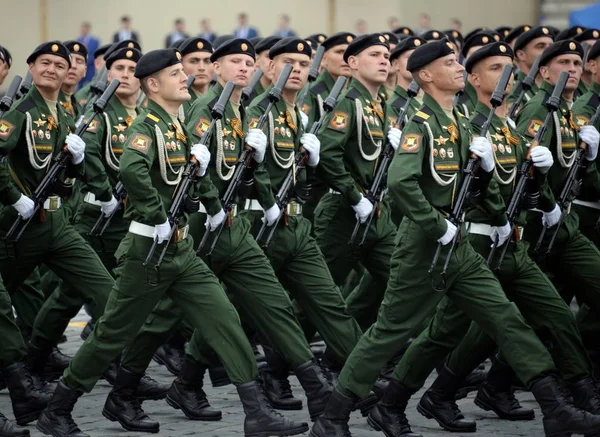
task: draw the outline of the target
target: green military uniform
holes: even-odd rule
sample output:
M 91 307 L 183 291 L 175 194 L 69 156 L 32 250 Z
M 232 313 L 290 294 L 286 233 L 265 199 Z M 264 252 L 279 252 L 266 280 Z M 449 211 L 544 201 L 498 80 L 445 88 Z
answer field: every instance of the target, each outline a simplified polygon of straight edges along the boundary
M 569 284 L 567 288 L 558 287 L 566 301 L 570 302 L 574 293 L 596 311 L 600 308 L 600 278 L 597 266 L 600 261 L 600 253 L 593 244 L 579 229 L 579 215 L 572 209 L 565 219 L 559 231 L 550 256 L 535 260 L 543 263 L 541 267 L 551 273 L 552 277 L 560 283 Z M 578 126 L 566 102 L 562 101 L 551 125 L 540 143 L 551 150 L 555 162 L 548 174 L 548 183 L 555 197 L 559 196 L 568 173 L 579 142 Z M 554 88 L 550 83 L 544 81 L 535 97 L 522 107 L 517 119 L 518 131 L 531 141 L 543 122 L 548 110 L 543 104 Z M 525 233 L 525 239 L 534 247 L 542 230 L 541 212 L 529 211 Z M 591 162 L 583 172 L 583 187 L 596 187 L 598 174 L 595 163 Z M 551 227 L 547 233 L 539 251 L 545 251 L 556 227 Z M 555 207 L 554 198 L 547 203 L 539 206 L 542 211 L 550 211 Z M 574 280 L 581 287 L 573 287 Z
M 185 129 L 178 130 L 173 119 L 165 110 L 150 99 L 146 117 L 138 117 L 130 127 L 126 146 L 120 160 L 120 177 L 128 194 L 125 218 L 133 221 L 130 230 L 117 250 L 117 281 L 107 305 L 105 316 L 98 320 L 94 330 L 73 359 L 63 378 L 71 389 L 90 391 L 111 360 L 121 352 L 133 334 L 137 332 L 158 302 L 165 296 L 169 297 L 177 304 L 196 327 L 201 328 L 206 340 L 220 356 L 232 381 L 238 385 L 252 380 L 258 375 L 252 352 L 241 328 L 237 314 L 215 277 L 204 263 L 195 255 L 192 238 L 187 238 L 187 214 L 180 221 L 174 242 L 170 244 L 160 270 L 160 283 L 155 286 L 147 284 L 148 272 L 143 263 L 153 242 L 152 234 L 154 226 L 165 222 L 174 191 L 183 169 L 188 163 L 191 142 Z M 154 263 L 166 242 L 158 245 Z M 191 190 L 198 193 L 198 182 Z
M 511 104 L 515 103 L 517 99 L 522 91 L 522 84 L 521 84 L 527 75 L 520 70 L 516 75 L 514 84 L 511 92 L 507 98 L 507 102 L 511 103 Z M 538 93 L 539 89 L 538 85 L 534 82 L 530 90 L 525 93 L 523 101 L 521 103 L 522 105 L 529 101 L 534 96 Z
M 191 87 L 188 90 L 191 97 L 191 99 L 183 104 L 181 108 L 180 113 L 182 110 L 184 117 L 180 117 L 180 119 L 185 120 L 183 121 L 187 120 L 187 116 L 188 116 L 193 103 L 195 102 L 198 97 L 198 96 Z
M 575 100 L 577 100 L 582 96 L 583 96 L 588 92 L 588 88 L 586 84 L 582 81 L 584 80 L 580 80 L 577 90 L 575 92 L 574 96 Z
M 356 322 L 348 313 L 343 299 L 338 288 L 333 281 L 321 252 L 311 234 L 311 222 L 302 216 L 301 204 L 298 199 L 293 199 L 277 227 L 266 253 L 280 281 L 304 311 L 305 315 L 322 336 L 328 346 L 339 360 L 344 361 L 362 334 Z M 287 175 L 294 165 L 294 158 L 301 146 L 300 139 L 304 132 L 298 107 L 291 108 L 282 100 L 272 107 L 265 132 L 269 141 L 265 164 L 257 169 L 255 173 L 256 194 L 247 201 L 248 211 L 244 215 L 253 225 L 253 233 L 255 236 L 262 225 L 263 210 L 267 210 L 276 203 L 275 196 Z M 251 106 L 248 111 L 251 128 L 255 125 L 266 109 L 269 102 L 268 93 L 264 93 L 255 100 L 256 104 Z M 307 173 L 315 171 L 308 166 L 305 171 L 300 171 L 296 176 L 296 181 L 306 181 Z M 313 331 L 308 334 L 309 340 L 314 335 Z
M 402 142 L 390 168 L 388 177 L 389 193 L 405 213 L 396 241 L 396 246 L 391 262 L 391 275 L 377 321 L 364 335 L 347 361 L 338 381 L 338 390 L 348 395 L 362 396 L 370 389 L 381 368 L 414 331 L 414 326 L 430 314 L 445 295 L 454 300 L 469 317 L 479 323 L 482 328 L 496 340 L 523 381 L 530 384 L 538 375 L 552 370 L 552 361 L 534 333 L 525 323 L 515 305 L 508 301 L 496 279 L 465 237 L 458 243 L 450 261 L 446 282 L 446 294 L 439 293 L 432 286 L 432 281 L 437 281 L 447 248 L 442 251 L 442 256 L 431 278 L 427 272 L 437 247 L 437 240 L 446 233 L 445 213 L 451 210 L 454 195 L 461 185 L 462 170 L 469 156 L 468 148 L 472 134 L 466 118 L 454 110 L 451 118 L 432 97 L 425 93 L 423 105 L 404 129 Z M 492 176 L 480 170 L 480 179 Z
M 90 82 L 89 82 L 85 85 L 79 90 L 75 93 L 75 98 L 77 102 L 78 105 L 82 108 L 86 105 L 91 93 L 91 86 L 95 79 L 95 76 L 94 79 Z
M 477 102 L 477 94 L 475 89 L 468 80 L 466 81 L 466 85 L 463 93 L 459 96 L 458 101 L 458 108 L 466 117 L 470 117 L 473 113 Z
M 508 298 L 515 303 L 533 329 L 550 334 L 554 346 L 551 351 L 555 362 L 565 379 L 570 382 L 578 381 L 590 375 L 590 363 L 580 338 L 573 313 L 563 300 L 550 281 L 528 255 L 526 244 L 520 239 L 527 212 L 523 211 L 517 222 L 518 230 L 517 237 L 510 241 L 502 267 L 496 274 Z M 497 346 L 491 338 L 474 322 L 470 330 L 471 321 L 460 309 L 459 305 L 451 299 L 444 299 L 430 324 L 411 345 L 397 367 L 396 374 L 400 382 L 413 391 L 420 389 L 436 364 L 454 349 L 446 365 L 455 375 L 466 376 L 480 363 L 493 353 Z M 491 227 L 505 225 L 506 219 L 504 206 L 509 204 L 517 178 L 518 165 L 525 157 L 527 146 L 524 139 L 502 119 L 495 114 L 487 136 L 495 152 L 496 167 L 492 184 L 499 186 L 499 196 L 487 197 L 485 207 L 470 210 L 466 217 L 469 240 L 476 252 L 487 260 L 490 250 Z M 478 101 L 471 122 L 474 133 L 478 135 L 491 110 L 487 106 Z M 539 184 L 545 183 L 543 176 L 536 169 L 535 176 Z M 503 247 L 499 247 L 496 256 L 502 251 Z
M 113 280 L 93 251 L 69 223 L 64 208 L 60 207 L 61 199 L 55 195 L 50 197 L 29 226 L 17 244 L 18 258 L 8 258 L 12 250 L 4 239 L 0 244 L 2 249 L 0 270 L 8 291 L 13 292 L 36 267 L 43 263 L 68 285 L 74 294 L 88 303 L 92 313 L 99 316 L 103 311 Z M 5 115 L 2 126 L 3 135 L 0 135 L 0 149 L 9 154 L 7 167 L 1 171 L 9 171 L 12 181 L 2 188 L 2 204 L 11 205 L 19 199 L 22 193 L 31 195 L 44 176 L 51 163 L 52 158 L 63 149 L 67 134 L 74 128 L 61 106 L 57 105 L 53 112 L 34 85 L 25 97 Z M 38 316 L 34 328 L 32 343 L 40 347 L 55 343 L 59 339 L 73 314 L 67 314 L 64 308 L 57 307 L 53 298 L 45 303 Z M 0 214 L 0 226 L 5 233 L 17 217 L 17 212 L 11 207 L 6 206 Z M 83 163 L 76 166 L 71 164 L 67 165 L 67 177 L 82 176 L 84 167 Z
M 81 113 L 82 108 L 74 94 L 68 97 L 62 90 L 59 93 L 58 101 L 68 115 L 75 121 L 77 121 L 77 118 Z

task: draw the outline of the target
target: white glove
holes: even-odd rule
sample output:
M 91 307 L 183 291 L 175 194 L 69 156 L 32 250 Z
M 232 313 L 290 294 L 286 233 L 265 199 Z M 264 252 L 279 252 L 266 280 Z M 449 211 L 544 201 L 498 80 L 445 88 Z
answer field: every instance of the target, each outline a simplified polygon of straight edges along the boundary
M 86 145 L 84 141 L 78 136 L 71 133 L 66 136 L 66 144 L 67 148 L 71 155 L 71 159 L 74 165 L 78 165 L 83 161 L 85 153 L 85 149 Z
M 553 158 L 551 153 L 549 149 L 542 146 L 538 146 L 533 148 L 530 152 L 530 156 L 534 166 L 543 174 L 547 173 L 553 164 Z
M 452 240 L 455 236 L 457 231 L 457 227 L 452 223 L 449 220 L 445 219 L 447 225 L 447 229 L 444 235 L 439 239 L 437 241 L 443 245 L 446 245 L 452 241 Z
M 266 210 L 264 215 L 263 222 L 266 218 L 267 226 L 271 226 L 276 222 L 279 217 L 281 213 L 281 210 L 277 204 L 275 203 L 273 206 Z
M 489 173 L 493 170 L 495 165 L 494 158 L 491 145 L 487 138 L 483 137 L 475 137 L 472 141 L 469 147 L 470 151 L 480 158 L 480 164 L 483 170 Z
M 402 131 L 401 130 L 397 128 L 392 127 L 388 130 L 387 137 L 395 151 L 399 148 L 400 141 L 402 135 Z
M 119 205 L 119 201 L 113 196 L 111 196 L 111 200 L 105 202 L 101 202 L 101 209 L 102 213 L 106 216 L 110 216 L 113 212 L 118 206 Z
M 22 219 L 28 219 L 34 214 L 35 204 L 32 199 L 22 194 L 19 200 L 12 205 L 18 212 L 21 215 Z
M 498 246 L 502 246 L 508 238 L 511 232 L 511 227 L 509 223 L 508 223 L 500 227 L 494 226 L 492 233 L 490 237 L 494 243 L 498 237 Z
M 213 216 L 207 214 L 207 218 L 205 223 L 205 227 L 211 232 L 218 228 L 218 226 L 222 224 L 225 219 L 226 219 L 227 215 L 223 209 L 221 209 L 218 213 Z
M 559 222 L 561 215 L 562 214 L 559 206 L 555 204 L 555 208 L 552 211 L 548 212 L 544 212 L 542 218 L 542 223 L 544 227 L 549 228 L 554 226 Z
M 352 206 L 356 214 L 356 218 L 360 220 L 361 224 L 365 222 L 375 206 L 367 199 L 361 194 L 361 199 L 358 204 Z
M 211 156 L 210 152 L 206 146 L 202 144 L 194 144 L 191 149 L 191 153 L 196 159 L 198 163 L 199 169 L 199 176 L 201 177 L 205 175 L 210 161 Z
M 318 165 L 320 157 L 320 142 L 318 138 L 313 134 L 308 133 L 304 133 L 301 138 L 301 143 L 304 148 L 309 154 L 307 165 L 314 167 Z
M 304 129 L 306 129 L 309 121 L 308 117 L 303 111 L 299 111 L 302 124 Z
M 258 164 L 264 161 L 265 154 L 267 143 L 267 138 L 263 131 L 259 129 L 250 129 L 247 134 L 245 141 L 247 145 L 254 149 L 254 153 L 253 158 Z
M 585 157 L 588 161 L 592 161 L 596 159 L 598 152 L 598 147 L 600 139 L 600 135 L 594 126 L 589 125 L 580 127 L 579 135 L 580 139 L 588 145 L 585 153 Z
M 164 223 L 159 225 L 156 225 L 154 229 L 153 238 L 160 244 L 166 241 L 169 237 L 169 236 L 171 229 L 171 225 L 169 221 L 168 220 Z

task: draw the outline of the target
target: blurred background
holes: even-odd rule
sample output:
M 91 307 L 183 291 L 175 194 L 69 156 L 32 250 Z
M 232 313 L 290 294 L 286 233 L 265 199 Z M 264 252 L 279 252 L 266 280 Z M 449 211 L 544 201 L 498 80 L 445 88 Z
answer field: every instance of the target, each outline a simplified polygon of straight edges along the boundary
M 545 24 L 563 28 L 575 24 L 600 28 L 600 2 L 581 0 L 450 0 L 304 0 L 295 2 L 272 0 L 214 0 L 210 1 L 172 0 L 2 0 L 2 24 L 0 28 L 0 44 L 8 48 L 13 56 L 13 67 L 2 88 L 7 87 L 12 75 L 26 73 L 25 59 L 39 43 L 52 39 L 64 40 L 80 38 L 85 43 L 94 40 L 101 45 L 112 42 L 116 38 L 134 35 L 139 39 L 143 52 L 164 47 L 167 43 L 187 36 L 232 34 L 235 29 L 243 35 L 256 31 L 262 37 L 278 32 L 284 35 L 293 33 L 303 37 L 319 32 L 330 34 L 342 30 L 363 33 L 392 30 L 402 24 L 416 31 L 427 29 L 444 30 L 454 28 L 465 34 L 475 27 L 488 27 Z

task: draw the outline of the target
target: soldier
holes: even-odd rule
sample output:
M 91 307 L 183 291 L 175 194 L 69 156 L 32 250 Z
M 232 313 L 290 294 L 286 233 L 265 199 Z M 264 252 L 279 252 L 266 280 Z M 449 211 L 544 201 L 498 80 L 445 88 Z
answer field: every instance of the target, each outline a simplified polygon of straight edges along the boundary
M 113 44 L 106 44 L 99 47 L 94 53 L 94 64 L 96 73 L 93 79 L 85 85 L 79 90 L 75 93 L 75 97 L 80 107 L 84 107 L 87 102 L 90 91 L 91 85 L 97 78 L 101 71 L 105 65 L 104 55 Z
M 183 57 L 183 62 L 184 70 L 187 75 L 194 75 L 195 79 L 190 90 L 191 99 L 182 106 L 184 111 L 185 116 L 198 96 L 208 93 L 209 85 L 214 75 L 212 64 L 210 61 L 210 56 L 213 52 L 213 48 L 210 42 L 202 38 L 197 37 L 193 37 L 182 41 L 179 48 Z M 183 122 L 185 117 L 181 117 Z
M 191 154 L 197 161 L 198 175 L 205 175 L 211 155 L 204 145 L 193 145 L 177 118 L 180 105 L 190 98 L 179 52 L 173 49 L 149 51 L 137 64 L 135 74 L 149 99 L 148 112 L 145 117 L 139 117 L 130 127 L 128 142 L 120 161 L 120 177 L 128 194 L 126 217 L 132 219 L 130 230 L 118 250 L 117 284 L 113 291 L 106 316 L 99 320 L 93 332 L 83 344 L 63 376 L 48 407 L 38 421 L 37 426 L 44 434 L 85 436 L 70 417 L 73 406 L 84 391 L 91 391 L 103 370 L 141 326 L 149 313 L 163 296 L 170 296 L 205 335 L 208 341 L 221 356 L 231 378 L 235 382 L 246 413 L 245 435 L 276 433 L 291 435 L 306 431 L 306 424 L 292 423 L 273 413 L 262 394 L 251 349 L 241 329 L 237 314 L 213 275 L 202 261 L 194 255 L 191 238 L 187 238 L 186 214 L 182 217 L 162 267 L 159 284 L 149 286 L 143 262 L 155 238 L 161 251 L 171 234 L 171 224 L 167 215 L 174 191 Z M 140 375 L 126 371 L 120 373 L 115 387 L 107 399 L 103 413 L 113 421 L 132 414 L 138 422 L 147 419 L 131 390 L 139 381 Z M 158 432 L 158 423 L 146 421 L 143 431 Z M 190 195 L 199 191 L 197 182 L 191 189 Z M 124 402 L 132 405 L 131 409 L 123 409 Z
M 481 202 L 495 166 L 491 145 L 486 138 L 480 137 L 471 140 L 472 134 L 466 119 L 453 109 L 454 94 L 464 86 L 463 69 L 447 40 L 429 43 L 416 49 L 409 59 L 407 67 L 425 93 L 423 105 L 404 129 L 401 144 L 389 171 L 389 193 L 405 212 L 391 264 L 392 270 L 385 297 L 376 322 L 363 336 L 346 362 L 325 412 L 312 428 L 311 437 L 335 437 L 350 436 L 348 425 L 349 412 L 356 399 L 370 389 L 381 367 L 393 354 L 398 344 L 406 342 L 415 324 L 432 311 L 445 295 L 454 300 L 464 312 L 494 338 L 521 379 L 530 387 L 544 414 L 544 426 L 548 436 L 568 432 L 599 432 L 600 417 L 576 409 L 568 403 L 552 373 L 553 363 L 548 353 L 512 303 L 505 296 L 498 282 L 465 237 L 458 243 L 449 263 L 444 295 L 437 291 L 427 270 L 439 244 L 449 245 L 461 230 L 445 218 L 446 212 L 451 210 L 455 192 L 461 185 L 461 170 L 470 153 L 477 155 L 480 164 L 473 200 Z M 370 424 L 390 435 L 414 436 L 404 414 L 406 390 L 394 376 L 377 407 L 385 417 L 383 423 L 370 414 Z M 439 275 L 439 265 L 432 274 Z
M 526 32 L 531 29 L 531 25 L 522 25 L 512 28 L 512 29 L 509 33 L 503 40 L 510 45 L 514 52 L 514 44 L 516 40 L 522 33 Z
M 259 83 L 257 83 L 247 102 L 249 106 L 257 96 L 262 94 L 271 85 L 273 78 L 269 70 L 269 51 L 276 43 L 283 38 L 279 36 L 268 36 L 270 37 L 263 38 L 255 45 L 256 59 L 256 65 L 263 73 Z
M 522 90 L 521 82 L 529 73 L 535 61 L 538 57 L 553 41 L 548 28 L 543 26 L 539 26 L 530 29 L 521 34 L 516 40 L 514 44 L 514 51 L 517 66 L 519 70 L 515 77 L 515 82 L 513 90 L 506 100 L 510 103 L 515 103 Z M 538 74 L 535 79 L 535 82 L 530 90 L 525 94 L 523 103 L 528 102 L 538 91 L 543 78 Z
M 4 47 L 0 46 L 0 85 L 2 85 L 8 74 L 12 64 L 12 57 L 9 51 Z
M 311 48 L 311 59 L 315 57 L 316 51 L 321 44 L 327 39 L 327 35 L 326 35 L 322 33 L 318 33 L 316 34 L 312 34 L 305 38 L 306 42 L 307 41 Z
M 585 31 L 577 35 L 573 39 L 579 42 L 585 47 L 587 45 L 590 49 L 594 44 L 600 37 L 600 31 L 596 29 L 586 29 Z M 576 93 L 576 98 L 580 97 L 586 93 L 592 81 L 592 73 L 588 67 L 587 59 L 584 59 L 584 70 L 579 85 L 578 89 Z
M 390 108 L 392 112 L 388 116 L 388 120 L 391 124 L 395 123 L 401 109 L 404 105 L 408 98 L 407 90 L 412 80 L 412 76 L 406 68 L 407 62 L 409 57 L 416 48 L 427 42 L 419 37 L 407 37 L 401 41 L 391 53 L 390 58 L 391 68 L 396 70 L 396 84 L 392 94 L 386 103 Z M 413 114 L 417 111 L 420 104 L 419 99 L 413 99 L 406 114 L 407 120 L 411 118 Z
M 87 49 L 84 45 L 77 41 L 66 41 L 63 43 L 67 48 L 71 55 L 71 67 L 64 82 L 63 82 L 59 96 L 59 102 L 70 116 L 76 121 L 81 112 L 81 108 L 74 94 L 78 84 L 85 76 L 87 69 L 87 58 L 88 54 Z

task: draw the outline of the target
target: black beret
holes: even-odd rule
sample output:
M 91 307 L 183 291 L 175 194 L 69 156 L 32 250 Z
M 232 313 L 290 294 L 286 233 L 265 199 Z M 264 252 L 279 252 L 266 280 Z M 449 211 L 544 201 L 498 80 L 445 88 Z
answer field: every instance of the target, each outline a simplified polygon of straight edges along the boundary
M 584 52 L 582 46 L 580 43 L 573 40 L 564 40 L 555 42 L 546 48 L 542 53 L 540 59 L 539 65 L 544 66 L 548 64 L 551 60 L 558 56 L 566 54 L 578 54 L 583 60 Z
M 172 48 L 177 49 L 179 50 L 180 46 L 186 41 L 185 37 L 184 39 L 180 39 L 173 42 L 168 46 L 168 48 Z
M 505 38 L 505 41 L 510 44 L 510 43 L 514 41 L 522 34 L 528 31 L 533 27 L 529 25 L 520 25 L 515 27 L 514 27 Z
M 459 31 L 451 29 L 447 29 L 449 30 L 444 30 L 443 32 L 448 38 L 451 42 L 460 43 L 461 47 L 464 42 L 464 38 L 462 34 Z
M 425 39 L 427 41 L 431 41 L 440 40 L 446 36 L 443 32 L 436 30 L 429 30 L 421 35 L 421 38 Z
M 485 45 L 474 52 L 466 61 L 465 66 L 466 71 L 470 74 L 475 64 L 484 59 L 489 57 L 498 56 L 505 56 L 510 58 L 511 60 L 514 59 L 514 52 L 507 43 L 503 42 L 497 42 Z
M 100 56 L 103 56 L 110 48 L 113 44 L 109 43 L 101 46 L 94 52 L 94 59 Z
M 593 44 L 589 50 L 588 55 L 588 61 L 590 61 L 599 57 L 600 55 L 600 39 Z
M 163 69 L 182 62 L 182 55 L 177 49 L 170 48 L 164 49 L 154 50 L 147 53 L 140 58 L 137 63 L 134 76 L 139 79 L 142 79 L 155 73 Z
M 110 48 L 104 53 L 104 58 L 105 60 L 109 57 L 112 52 L 125 47 L 130 48 L 134 48 L 141 51 L 141 47 L 139 43 L 136 41 L 129 39 L 130 40 L 125 40 L 112 44 Z
M 393 33 L 398 34 L 402 34 L 406 35 L 413 36 L 415 35 L 413 30 L 410 28 L 405 26 L 401 26 L 393 30 Z
M 305 39 L 311 46 L 311 47 L 315 49 L 320 45 L 327 39 L 327 35 L 320 33 L 316 33 L 318 34 L 312 34 L 305 38 Z
M 9 68 L 11 67 L 12 63 L 12 56 L 11 54 L 6 47 L 0 46 L 0 57 L 8 64 Z
M 274 45 L 282 39 L 282 37 L 278 36 L 270 36 L 264 38 L 255 46 L 254 46 L 256 54 L 260 54 L 264 51 L 270 50 Z
M 438 59 L 446 56 L 450 54 L 455 53 L 451 43 L 445 38 L 438 41 L 432 41 L 415 49 L 408 59 L 407 66 L 407 70 L 412 73 Z
M 256 57 L 255 50 L 251 43 L 246 39 L 239 38 L 235 38 L 227 41 L 220 45 L 213 53 L 210 58 L 211 62 L 215 62 L 217 60 L 221 57 L 228 55 L 239 54 L 244 54 L 249 56 L 255 59 Z
M 357 37 L 353 34 L 348 32 L 339 32 L 332 35 L 322 42 L 321 45 L 323 45 L 326 51 L 336 46 L 341 45 L 349 44 Z
M 349 44 L 344 53 L 343 56 L 344 61 L 347 62 L 350 56 L 355 56 L 359 54 L 366 49 L 372 46 L 378 45 L 386 47 L 389 51 L 389 45 L 388 41 L 383 34 L 377 33 L 367 34 L 356 38 Z
M 542 37 L 547 37 L 552 38 L 550 30 L 544 26 L 538 26 L 530 29 L 530 30 L 523 33 L 518 37 L 514 45 L 514 51 L 521 50 L 530 42 L 534 39 Z
M 600 31 L 597 29 L 590 28 L 585 30 L 581 33 L 572 38 L 573 39 L 579 42 L 581 42 L 589 40 L 595 40 L 599 38 L 600 38 Z
M 560 33 L 556 36 L 555 41 L 567 40 L 568 39 L 573 39 L 578 35 L 582 33 L 586 30 L 586 27 L 580 26 L 573 26 L 571 27 L 563 30 L 559 32 Z
M 257 45 L 263 38 L 259 36 L 257 36 L 249 39 L 250 43 L 252 44 L 256 51 L 256 49 Z
M 27 63 L 33 63 L 40 55 L 45 54 L 50 54 L 58 56 L 64 58 L 68 63 L 70 69 L 71 65 L 71 59 L 69 50 L 59 41 L 51 41 L 40 44 L 29 56 L 26 60 Z
M 464 36 L 464 39 L 465 41 L 469 39 L 474 35 L 477 33 L 484 31 L 488 31 L 491 29 L 484 27 L 479 27 L 472 30 Z
M 388 43 L 397 45 L 399 41 L 397 36 L 394 33 L 385 31 L 380 33 L 388 40 Z
M 122 48 L 114 52 L 113 51 L 106 61 L 106 69 L 110 69 L 112 65 L 115 61 L 123 59 L 130 60 L 137 63 L 140 59 L 142 57 L 142 53 L 138 50 L 134 48 Z
M 494 30 L 503 36 L 503 38 L 506 38 L 510 33 L 512 29 L 512 27 L 508 26 L 499 26 Z
M 300 38 L 296 37 L 288 37 L 280 40 L 270 49 L 269 54 L 269 58 L 272 59 L 281 54 L 288 53 L 304 54 L 310 58 L 312 55 L 312 49 L 308 42 Z
M 221 46 L 221 45 L 230 40 L 235 39 L 235 36 L 230 34 L 225 34 L 227 35 L 222 35 L 217 37 L 213 42 L 213 47 L 215 50 Z
M 491 43 L 503 41 L 501 35 L 494 31 L 490 30 L 481 31 L 470 36 L 465 42 L 461 51 L 464 57 L 472 47 L 481 46 Z
M 87 60 L 88 55 L 88 51 L 86 47 L 81 42 L 73 40 L 68 40 L 70 41 L 64 41 L 63 43 L 67 49 L 68 49 L 71 54 L 77 54 L 82 56 Z
M 545 26 L 549 29 L 554 40 L 556 40 L 557 35 L 561 32 L 560 31 L 557 27 L 549 25 Z
M 427 43 L 423 38 L 413 36 L 409 36 L 402 40 L 393 50 L 390 55 L 390 62 L 398 57 L 403 53 L 409 50 L 415 49 L 418 47 Z
M 214 51 L 211 43 L 207 40 L 203 38 L 197 37 L 193 37 L 184 40 L 182 44 L 178 48 L 183 56 L 191 53 L 198 52 L 206 52 L 211 53 Z

